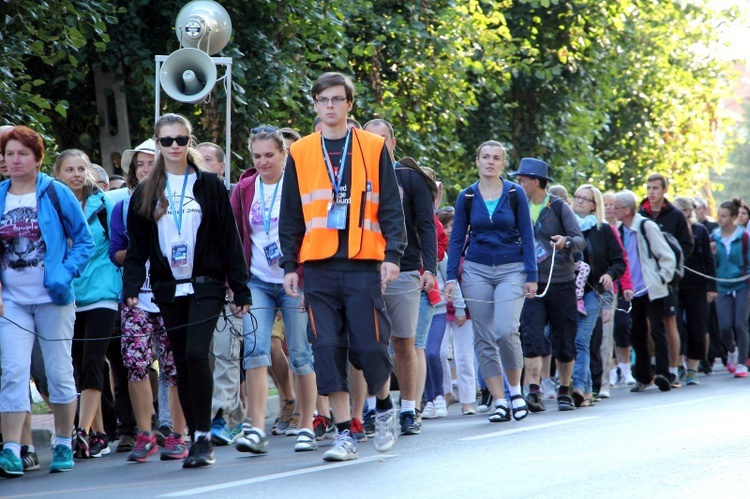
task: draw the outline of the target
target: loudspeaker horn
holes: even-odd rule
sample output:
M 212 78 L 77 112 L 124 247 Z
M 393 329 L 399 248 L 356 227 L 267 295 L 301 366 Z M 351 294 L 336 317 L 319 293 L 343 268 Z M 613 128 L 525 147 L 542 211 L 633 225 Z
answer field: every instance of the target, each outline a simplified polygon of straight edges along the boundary
M 195 48 L 184 48 L 174 52 L 167 57 L 161 67 L 160 74 L 160 84 L 168 96 L 177 101 L 194 104 L 206 100 L 215 85 L 217 77 L 217 71 L 214 61 L 207 53 Z
M 177 15 L 175 26 L 176 35 L 182 47 L 197 48 L 211 55 L 220 51 L 227 45 L 232 33 L 231 18 L 225 9 L 219 3 L 209 0 L 194 0 L 183 7 Z

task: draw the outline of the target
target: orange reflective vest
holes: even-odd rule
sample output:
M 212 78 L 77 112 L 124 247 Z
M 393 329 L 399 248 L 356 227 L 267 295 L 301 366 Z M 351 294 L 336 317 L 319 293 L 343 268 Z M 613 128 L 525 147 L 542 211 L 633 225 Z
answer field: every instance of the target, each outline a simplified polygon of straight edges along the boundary
M 348 254 L 350 259 L 384 261 L 386 241 L 381 232 L 378 217 L 380 189 L 380 160 L 385 141 L 382 137 L 353 128 L 351 142 L 351 165 L 346 165 L 350 172 L 349 198 L 350 202 L 347 225 L 348 235 Z M 333 189 L 326 166 L 321 145 L 321 133 L 317 132 L 296 142 L 291 146 L 290 153 L 295 163 L 306 229 L 300 250 L 299 261 L 303 263 L 309 260 L 320 260 L 332 257 L 337 252 L 339 244 L 339 230 L 326 228 L 329 206 L 333 201 Z

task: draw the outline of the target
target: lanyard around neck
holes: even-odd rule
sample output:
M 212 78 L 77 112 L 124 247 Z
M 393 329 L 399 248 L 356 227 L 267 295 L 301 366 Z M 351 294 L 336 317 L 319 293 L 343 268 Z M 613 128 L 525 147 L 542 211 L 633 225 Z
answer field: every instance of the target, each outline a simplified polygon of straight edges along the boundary
M 168 197 L 168 201 L 172 206 L 172 213 L 178 233 L 178 235 L 181 235 L 181 230 L 183 214 L 183 208 L 186 189 L 188 182 L 190 168 L 189 163 L 186 168 L 180 201 L 179 210 L 175 206 L 169 180 L 168 178 L 166 184 Z
M 270 226 L 273 209 L 277 195 L 279 187 L 282 183 L 284 175 L 282 171 L 282 174 L 275 186 L 271 202 L 268 212 L 266 217 L 265 201 L 264 192 L 263 194 L 264 185 L 262 179 L 260 181 L 260 186 L 261 208 L 263 220 L 264 228 L 266 235 L 268 236 L 270 232 Z
M 346 140 L 341 155 L 340 165 L 337 176 L 334 176 L 333 169 L 327 149 L 325 144 L 325 140 L 321 133 L 321 139 L 324 158 L 334 193 L 334 200 L 338 195 L 344 174 L 347 153 L 352 132 L 349 130 L 346 136 Z

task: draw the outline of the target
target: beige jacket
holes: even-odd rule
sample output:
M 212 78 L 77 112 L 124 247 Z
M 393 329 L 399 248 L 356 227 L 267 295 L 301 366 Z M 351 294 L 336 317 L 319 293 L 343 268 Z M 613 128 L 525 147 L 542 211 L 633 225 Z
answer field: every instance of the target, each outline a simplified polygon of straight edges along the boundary
M 650 301 L 665 297 L 669 294 L 668 283 L 672 280 L 677 262 L 674 254 L 661 232 L 660 228 L 655 222 L 647 223 L 645 230 L 651 250 L 652 256 L 648 250 L 648 246 L 643 237 L 640 226 L 648 220 L 637 212 L 629 228 L 637 234 L 637 243 L 638 255 L 644 282 L 648 288 L 648 294 Z

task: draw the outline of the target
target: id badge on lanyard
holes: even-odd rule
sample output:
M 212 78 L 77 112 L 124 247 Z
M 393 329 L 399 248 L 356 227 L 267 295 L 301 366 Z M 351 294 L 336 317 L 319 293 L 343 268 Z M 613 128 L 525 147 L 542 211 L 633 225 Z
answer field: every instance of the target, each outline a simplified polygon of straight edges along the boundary
M 343 203 L 330 203 L 327 218 L 327 228 L 332 229 L 342 230 L 346 229 L 347 213 L 347 204 Z
M 350 129 L 346 136 L 346 140 L 341 155 L 340 165 L 337 178 L 334 177 L 333 168 L 325 144 L 325 140 L 321 135 L 321 140 L 324 158 L 333 190 L 333 198 L 334 202 L 328 204 L 327 225 L 327 229 L 345 230 L 347 223 L 348 206 L 346 203 L 336 202 L 344 176 L 347 153 L 352 132 Z
M 188 264 L 189 244 L 186 242 L 178 241 L 171 245 L 170 259 L 171 267 L 174 268 L 179 268 L 186 267 Z
M 177 231 L 177 235 L 173 239 L 171 244 L 170 259 L 170 263 L 171 267 L 176 269 L 188 266 L 189 244 L 183 240 L 181 233 L 183 214 L 183 210 L 185 194 L 188 182 L 189 172 L 189 166 L 188 164 L 184 178 L 182 191 L 179 206 L 174 201 L 170 185 L 168 179 L 166 185 L 168 199 L 171 205 L 173 217 Z

